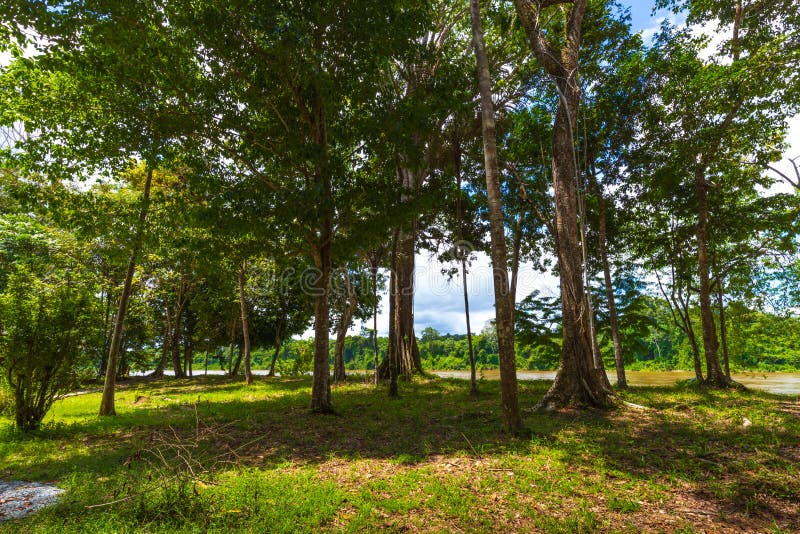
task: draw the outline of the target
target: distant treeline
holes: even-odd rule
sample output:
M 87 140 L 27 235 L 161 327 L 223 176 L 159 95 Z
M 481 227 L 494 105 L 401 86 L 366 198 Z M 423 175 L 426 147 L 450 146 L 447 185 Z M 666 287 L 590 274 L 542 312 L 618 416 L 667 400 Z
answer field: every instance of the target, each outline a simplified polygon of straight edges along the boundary
M 754 311 L 739 303 L 733 302 L 726 308 L 727 330 L 726 341 L 732 370 L 800 371 L 800 318 Z M 623 321 L 626 367 L 631 370 L 692 370 L 692 351 L 688 336 L 671 322 L 665 301 L 647 297 L 644 317 L 638 315 L 635 321 Z M 468 340 L 466 334 L 443 334 L 428 326 L 420 334 L 418 345 L 424 368 L 434 370 L 469 370 Z M 533 343 L 516 342 L 517 367 L 521 370 L 554 370 L 558 364 L 561 335 L 559 328 L 554 328 Z M 276 364 L 276 371 L 284 375 L 298 374 L 310 370 L 314 340 L 289 340 L 280 350 Z M 344 348 L 345 367 L 349 370 L 374 369 L 374 352 L 371 330 L 362 329 L 361 335 L 347 336 Z M 496 369 L 499 364 L 496 331 L 490 323 L 479 333 L 472 335 L 477 368 Z M 599 342 L 607 369 L 614 369 L 613 348 L 607 326 L 601 321 L 599 325 Z M 208 353 L 208 369 L 228 369 L 231 352 L 226 348 L 219 348 L 216 353 Z M 268 369 L 274 353 L 272 349 L 258 349 L 252 352 L 253 367 L 257 369 Z M 378 337 L 379 357 L 382 362 L 388 347 L 388 337 Z M 196 353 L 194 360 L 195 369 L 202 369 L 206 363 L 206 352 Z M 330 351 L 333 364 L 334 343 L 331 339 Z M 235 362 L 239 350 L 234 346 L 233 357 Z M 525 333 L 521 332 L 519 337 L 525 339 Z

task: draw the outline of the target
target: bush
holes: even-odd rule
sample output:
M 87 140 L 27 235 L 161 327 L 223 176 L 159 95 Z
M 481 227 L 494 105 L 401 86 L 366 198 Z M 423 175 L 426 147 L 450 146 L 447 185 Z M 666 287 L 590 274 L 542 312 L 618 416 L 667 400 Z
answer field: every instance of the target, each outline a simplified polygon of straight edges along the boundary
M 81 371 L 89 364 L 85 348 L 95 328 L 92 316 L 96 305 L 92 277 L 84 268 L 80 252 L 71 238 L 30 221 L 25 225 L 18 226 L 7 234 L 8 227 L 0 226 L 0 256 L 4 259 L 0 287 L 0 368 L 3 386 L 12 398 L 15 423 L 22 431 L 37 429 L 57 395 L 77 386 Z M 29 254 L 14 254 L 15 250 L 9 243 L 24 241 Z

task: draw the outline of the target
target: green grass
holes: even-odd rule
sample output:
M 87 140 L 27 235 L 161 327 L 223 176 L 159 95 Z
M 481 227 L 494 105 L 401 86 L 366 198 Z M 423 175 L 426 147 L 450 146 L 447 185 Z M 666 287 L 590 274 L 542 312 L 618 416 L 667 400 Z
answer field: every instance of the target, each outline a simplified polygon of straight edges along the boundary
M 619 399 L 648 407 L 645 411 L 624 405 L 608 413 L 572 411 L 536 416 L 531 409 L 550 384 L 542 382 L 520 383 L 520 396 L 530 437 L 523 439 L 503 434 L 497 382 L 481 383 L 482 396 L 470 398 L 466 381 L 421 379 L 402 384 L 402 398 L 390 401 L 383 390 L 358 381 L 334 388 L 335 416 L 311 415 L 308 379 L 257 379 L 250 387 L 220 376 L 179 381 L 131 382 L 117 392 L 117 418 L 98 418 L 99 392 L 69 397 L 57 402 L 41 431 L 29 436 L 14 432 L 8 420 L 0 420 L 0 478 L 58 482 L 66 491 L 57 505 L 23 520 L 0 523 L 0 532 L 256 532 L 325 531 L 366 532 L 418 531 L 447 532 L 543 531 L 548 532 L 753 530 L 787 532 L 799 529 L 800 461 L 800 408 L 799 399 L 752 392 L 718 392 L 679 388 L 634 388 L 621 394 Z

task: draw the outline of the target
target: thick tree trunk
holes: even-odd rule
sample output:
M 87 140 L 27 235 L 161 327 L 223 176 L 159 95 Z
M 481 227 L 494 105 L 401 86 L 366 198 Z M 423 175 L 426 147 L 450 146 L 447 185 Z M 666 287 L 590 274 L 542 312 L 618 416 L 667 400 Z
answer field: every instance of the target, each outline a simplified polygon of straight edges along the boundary
M 321 194 L 316 232 L 318 237 L 313 250 L 313 258 L 318 276 L 314 289 L 315 293 L 314 320 L 315 333 L 313 367 L 313 377 L 311 397 L 311 411 L 317 413 L 333 413 L 333 406 L 331 397 L 329 339 L 330 322 L 329 309 L 330 282 L 332 267 L 333 222 L 334 214 L 331 170 L 329 163 L 326 109 L 317 87 L 313 96 L 312 109 L 314 121 L 312 136 L 317 149 L 318 159 L 315 163 L 315 182 Z
M 395 331 L 396 341 L 394 348 L 398 351 L 397 356 L 398 373 L 402 376 L 409 376 L 415 372 L 422 372 L 421 360 L 414 329 L 414 284 L 417 223 L 413 222 L 410 228 L 400 230 L 397 249 L 396 272 L 396 279 L 397 289 L 395 310 L 397 327 Z M 398 174 L 404 191 L 414 191 L 419 185 L 419 179 L 415 172 L 408 169 L 400 168 Z M 409 200 L 409 194 L 404 192 L 402 198 L 403 202 Z
M 591 277 L 588 258 L 588 247 L 586 229 L 586 224 L 585 203 L 582 195 L 578 192 L 579 223 L 581 244 L 582 266 L 584 286 L 584 291 L 588 316 L 589 333 L 591 341 L 592 353 L 594 368 L 598 373 L 598 377 L 606 389 L 611 390 L 611 385 L 606 373 L 600 350 L 596 326 L 596 319 L 590 285 Z
M 488 59 L 486 52 L 480 12 L 479 0 L 470 0 L 470 8 L 473 38 L 478 75 L 482 116 L 482 132 L 489 213 L 496 315 L 496 324 L 498 340 L 502 402 L 505 424 L 510 432 L 515 433 L 523 430 L 517 395 L 517 382 L 514 337 L 514 304 L 509 285 L 507 251 L 504 227 L 503 203 L 497 157 L 495 116 Z
M 607 378 L 602 370 L 597 368 L 594 358 L 590 329 L 588 304 L 584 291 L 579 229 L 578 224 L 577 171 L 574 153 L 574 132 L 580 96 L 580 86 L 578 80 L 579 55 L 583 20 L 587 9 L 587 0 L 575 0 L 566 16 L 565 41 L 556 54 L 552 44 L 547 42 L 539 20 L 543 3 L 530 0 L 515 0 L 516 12 L 529 38 L 533 51 L 555 84 L 560 97 L 553 133 L 553 171 L 555 206 L 555 227 L 562 300 L 563 336 L 561 359 L 554 383 L 539 405 L 540 408 L 551 409 L 573 403 L 605 408 L 611 404 L 611 392 L 605 385 Z
M 315 341 L 311 408 L 313 412 L 324 413 L 333 413 L 333 407 L 331 399 L 330 378 L 329 333 L 330 328 L 329 307 L 329 299 L 331 268 L 330 228 L 328 227 L 323 234 L 323 241 L 317 247 L 315 254 L 315 263 L 318 270 L 318 279 L 315 285 L 315 312 L 314 316 L 315 330 Z
M 711 288 L 709 270 L 710 262 L 708 252 L 708 211 L 707 184 L 703 169 L 699 167 L 695 174 L 695 182 L 698 205 L 697 242 L 698 251 L 699 295 L 704 351 L 706 359 L 707 371 L 706 383 L 714 387 L 724 388 L 730 385 L 720 366 L 718 355 L 719 343 L 716 330 L 711 301 Z
M 118 356 L 121 344 L 122 333 L 132 287 L 133 278 L 139 253 L 143 243 L 147 216 L 150 203 L 150 193 L 153 174 L 153 169 L 148 167 L 143 191 L 142 204 L 133 245 L 129 259 L 118 309 L 115 320 L 114 328 L 106 366 L 104 386 L 99 412 L 100 416 L 116 415 L 115 406 L 115 388 Z
M 553 138 L 553 162 L 558 260 L 562 299 L 563 339 L 561 359 L 554 383 L 541 402 L 541 408 L 550 409 L 574 403 L 602 407 L 610 405 L 609 394 L 600 376 L 601 371 L 595 365 L 590 329 L 588 303 L 585 297 L 577 216 L 576 171 L 573 155 L 573 129 L 579 96 L 576 80 L 571 83 L 558 82 L 562 93 L 558 109 Z
M 605 198 L 601 189 L 594 176 L 593 169 L 593 182 L 597 198 L 599 223 L 598 227 L 599 239 L 599 252 L 603 269 L 605 290 L 609 315 L 610 327 L 613 346 L 618 387 L 627 388 L 627 381 L 625 372 L 618 318 L 607 251 L 607 215 Z
M 251 346 L 248 315 L 246 293 L 246 278 L 247 261 L 243 260 L 242 265 L 238 273 L 238 279 L 239 295 L 241 318 L 243 339 L 244 359 L 245 384 L 249 386 L 252 382 L 251 359 Z

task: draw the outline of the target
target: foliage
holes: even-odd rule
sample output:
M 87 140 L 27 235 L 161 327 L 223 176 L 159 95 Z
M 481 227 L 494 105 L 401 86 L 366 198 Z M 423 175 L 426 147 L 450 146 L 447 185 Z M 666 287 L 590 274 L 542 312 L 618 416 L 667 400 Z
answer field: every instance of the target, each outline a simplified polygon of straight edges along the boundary
M 29 217 L 8 215 L 0 218 L 0 253 L 2 268 L 0 287 L 0 365 L 3 387 L 9 389 L 14 401 L 15 424 L 21 429 L 28 431 L 37 428 L 57 396 L 75 387 L 82 370 L 87 366 L 87 348 L 98 341 L 93 315 L 97 312 L 93 293 L 95 289 L 94 281 L 83 268 L 85 254 L 71 236 L 48 227 Z

